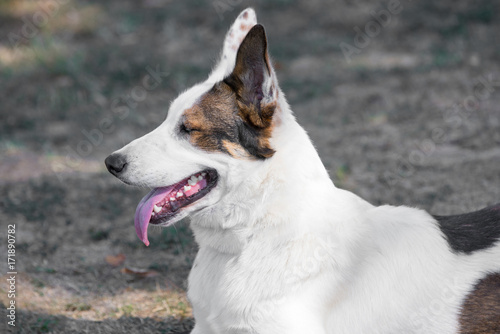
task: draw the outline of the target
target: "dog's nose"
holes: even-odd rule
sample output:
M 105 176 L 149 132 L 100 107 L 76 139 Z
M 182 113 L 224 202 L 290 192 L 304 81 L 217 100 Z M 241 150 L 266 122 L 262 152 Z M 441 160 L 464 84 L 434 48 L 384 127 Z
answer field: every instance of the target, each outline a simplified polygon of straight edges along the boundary
M 122 172 L 127 164 L 126 160 L 124 156 L 120 154 L 115 153 L 110 155 L 105 159 L 105 164 L 107 168 L 110 173 L 116 176 L 118 176 L 118 174 Z

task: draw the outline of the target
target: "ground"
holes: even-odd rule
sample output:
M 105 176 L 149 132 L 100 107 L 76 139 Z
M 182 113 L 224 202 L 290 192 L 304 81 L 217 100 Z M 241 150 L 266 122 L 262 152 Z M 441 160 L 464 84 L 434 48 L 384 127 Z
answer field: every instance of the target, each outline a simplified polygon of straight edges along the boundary
M 186 221 L 172 228 L 150 230 L 151 247 L 145 247 L 135 235 L 133 220 L 135 207 L 147 190 L 126 186 L 106 172 L 103 161 L 108 154 L 156 127 L 165 117 L 170 101 L 184 89 L 205 78 L 218 55 L 226 30 L 242 8 L 253 6 L 267 30 L 271 55 L 282 87 L 299 122 L 307 129 L 335 183 L 376 204 L 411 205 L 442 215 L 474 210 L 500 201 L 500 45 L 498 41 L 500 1 L 439 1 L 287 0 L 265 1 L 133 0 L 87 1 L 65 0 L 11 1 L 0 2 L 0 213 L 2 254 L 7 253 L 7 226 L 15 223 L 16 328 L 7 325 L 7 318 L 2 315 L 0 329 L 18 333 L 171 333 L 192 328 L 191 310 L 185 296 L 186 278 L 197 249 Z M 4 310 L 10 303 L 7 260 L 5 255 L 0 264 L 0 302 Z M 154 71 L 157 84 L 145 86 L 144 78 Z

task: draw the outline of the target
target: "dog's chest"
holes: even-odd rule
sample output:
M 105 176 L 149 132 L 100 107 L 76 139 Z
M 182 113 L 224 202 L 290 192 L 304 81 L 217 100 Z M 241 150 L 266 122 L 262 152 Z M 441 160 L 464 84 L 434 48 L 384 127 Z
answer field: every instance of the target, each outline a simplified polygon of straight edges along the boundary
M 188 296 L 192 304 L 194 315 L 198 324 L 205 324 L 204 328 L 208 328 L 215 333 L 231 333 L 236 327 L 238 333 L 244 333 L 247 328 L 251 334 L 258 328 L 258 333 L 291 333 L 291 328 L 296 329 L 303 326 L 321 323 L 317 318 L 318 314 L 311 313 L 311 302 L 319 296 L 318 287 L 323 286 L 316 283 L 314 275 L 310 276 L 308 284 L 301 284 L 298 290 L 296 286 L 296 280 L 302 277 L 295 271 L 291 272 L 289 266 L 294 264 L 286 250 L 277 251 L 272 244 L 261 244 L 257 247 L 251 247 L 241 254 L 231 255 L 220 253 L 210 248 L 201 247 L 189 276 L 189 287 Z M 296 324 L 290 314 L 301 314 L 300 323 Z
M 212 313 L 218 308 L 235 310 L 255 308 L 261 299 L 268 299 L 270 293 L 264 281 L 279 282 L 281 273 L 278 268 L 263 269 L 266 265 L 262 255 L 256 253 L 252 259 L 247 258 L 243 255 L 224 254 L 208 249 L 201 248 L 197 256 L 189 277 L 189 297 L 195 307 L 210 309 Z M 279 297 L 281 286 L 276 286 L 273 290 L 273 297 Z M 262 270 L 267 273 L 263 277 Z
M 278 306 L 282 303 L 289 303 L 289 299 L 284 298 L 286 287 L 283 283 L 275 283 L 284 281 L 280 278 L 283 274 L 280 268 L 267 266 L 267 262 L 263 255 L 256 253 L 253 259 L 245 258 L 245 255 L 232 255 L 224 254 L 208 249 L 201 248 L 197 256 L 189 277 L 189 288 L 188 295 L 193 307 L 194 314 L 198 323 L 201 318 L 213 332 L 225 333 L 230 328 L 239 328 L 241 333 L 246 328 L 261 328 L 269 323 L 274 323 L 282 309 Z

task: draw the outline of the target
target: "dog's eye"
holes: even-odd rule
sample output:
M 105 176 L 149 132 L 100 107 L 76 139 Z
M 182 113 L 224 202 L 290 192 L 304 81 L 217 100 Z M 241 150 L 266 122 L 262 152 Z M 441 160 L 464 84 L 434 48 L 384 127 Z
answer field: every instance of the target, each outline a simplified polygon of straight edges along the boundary
M 189 130 L 183 122 L 180 126 L 180 132 L 183 133 L 189 133 L 191 132 L 190 128 Z
M 181 134 L 189 134 L 197 130 L 192 128 L 184 123 L 181 123 L 179 130 Z

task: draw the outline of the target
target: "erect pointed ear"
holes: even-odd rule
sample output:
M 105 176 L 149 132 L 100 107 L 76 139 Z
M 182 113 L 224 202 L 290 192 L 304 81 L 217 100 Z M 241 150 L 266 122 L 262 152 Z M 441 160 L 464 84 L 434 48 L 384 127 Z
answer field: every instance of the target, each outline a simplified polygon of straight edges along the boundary
M 257 23 L 248 33 L 238 49 L 235 66 L 233 71 L 224 81 L 235 92 L 241 116 L 243 120 L 258 128 L 264 128 L 270 126 L 276 105 L 276 91 L 273 77 L 274 77 L 267 50 L 267 41 L 264 27 Z
M 251 28 L 257 24 L 257 19 L 255 11 L 251 8 L 247 8 L 240 13 L 227 33 L 225 38 L 222 52 L 218 63 L 210 75 L 210 79 L 215 82 L 220 81 L 229 74 L 234 67 L 236 54 L 241 43 Z

